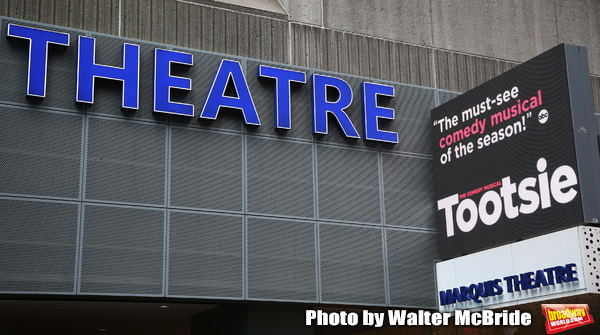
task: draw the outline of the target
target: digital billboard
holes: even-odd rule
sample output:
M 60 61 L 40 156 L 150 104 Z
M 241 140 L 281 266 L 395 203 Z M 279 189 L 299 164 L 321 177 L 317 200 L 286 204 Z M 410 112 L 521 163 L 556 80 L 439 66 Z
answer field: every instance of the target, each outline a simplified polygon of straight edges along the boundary
M 598 154 L 586 48 L 562 44 L 432 110 L 431 114 L 436 191 L 436 208 L 440 231 L 442 258 L 448 258 L 537 235 L 586 222 L 598 222 L 597 182 Z

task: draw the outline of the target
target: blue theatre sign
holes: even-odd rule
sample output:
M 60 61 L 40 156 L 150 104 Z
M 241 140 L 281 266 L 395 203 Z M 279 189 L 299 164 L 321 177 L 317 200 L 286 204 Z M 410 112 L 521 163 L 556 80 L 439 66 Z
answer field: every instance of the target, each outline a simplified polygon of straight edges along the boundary
M 140 46 L 132 43 L 122 43 L 122 67 L 110 66 L 96 63 L 96 38 L 79 35 L 78 39 L 77 54 L 77 78 L 75 101 L 80 103 L 93 104 L 95 78 L 103 78 L 122 83 L 122 99 L 121 108 L 135 110 L 139 109 L 140 85 Z M 221 108 L 232 108 L 240 111 L 245 124 L 260 126 L 261 122 L 258 114 L 240 62 L 222 58 L 198 118 L 213 120 L 217 118 Z M 341 132 L 347 138 L 361 138 L 354 125 L 344 110 L 352 104 L 353 94 L 350 85 L 342 79 L 325 75 L 313 74 L 311 78 L 312 120 L 312 134 L 328 134 L 328 120 L 330 115 L 334 117 Z M 171 90 L 192 91 L 192 80 L 188 78 L 172 75 L 172 64 L 183 66 L 194 66 L 193 54 L 179 51 L 154 48 L 153 95 L 153 112 L 190 117 L 194 117 L 194 105 L 171 100 Z M 28 73 L 26 95 L 43 98 L 46 94 L 46 88 L 49 46 L 69 47 L 70 34 L 15 24 L 8 24 L 7 37 L 28 40 L 29 45 Z M 363 81 L 361 85 L 362 125 L 364 140 L 392 143 L 398 143 L 398 133 L 380 129 L 379 124 L 380 119 L 394 120 L 395 116 L 394 109 L 378 106 L 378 98 L 384 97 L 391 98 L 396 94 L 393 86 Z M 304 84 L 307 80 L 305 72 L 264 65 L 259 65 L 257 72 L 257 77 L 270 78 L 275 81 L 274 100 L 275 104 L 274 125 L 276 129 L 291 129 L 291 83 Z M 236 94 L 228 94 L 227 90 L 232 84 Z

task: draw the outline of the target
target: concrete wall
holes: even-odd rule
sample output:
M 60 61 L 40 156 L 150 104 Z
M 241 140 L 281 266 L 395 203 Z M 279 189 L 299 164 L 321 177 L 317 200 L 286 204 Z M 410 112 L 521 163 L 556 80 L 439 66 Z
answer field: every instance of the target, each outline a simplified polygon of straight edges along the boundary
M 357 75 L 449 90 L 463 92 L 562 42 L 588 46 L 596 113 L 600 113 L 600 3 L 593 0 L 506 0 L 484 1 L 460 0 L 451 2 L 439 0 L 385 0 L 371 1 L 317 0 L 295 1 L 257 0 L 192 0 L 188 1 L 166 0 L 8 0 L 0 2 L 0 15 L 144 40 Z
M 501 0 L 485 1 L 463 0 L 452 1 L 436 0 L 381 0 L 377 1 L 361 0 L 354 1 L 336 0 L 310 0 L 290 4 L 290 20 L 322 27 L 402 42 L 519 62 L 524 61 L 560 43 L 586 45 L 589 49 L 592 74 L 600 75 L 600 2 L 592 0 Z
M 505 0 L 484 1 L 464 0 L 453 1 L 433 0 L 382 0 L 378 1 L 309 0 L 289 3 L 289 20 L 298 23 L 291 26 L 292 42 L 292 63 L 320 68 L 325 66 L 312 55 L 317 52 L 331 64 L 343 64 L 335 67 L 335 71 L 345 72 L 463 92 L 480 84 L 526 60 L 560 43 L 567 43 L 587 46 L 596 113 L 600 113 L 600 2 L 592 0 Z M 359 60 L 347 69 L 344 65 L 345 56 L 344 51 L 331 52 L 332 49 L 349 50 L 356 44 L 355 39 L 359 44 Z M 305 45 L 322 45 L 313 54 L 303 51 Z M 343 36 L 321 42 L 322 36 Z

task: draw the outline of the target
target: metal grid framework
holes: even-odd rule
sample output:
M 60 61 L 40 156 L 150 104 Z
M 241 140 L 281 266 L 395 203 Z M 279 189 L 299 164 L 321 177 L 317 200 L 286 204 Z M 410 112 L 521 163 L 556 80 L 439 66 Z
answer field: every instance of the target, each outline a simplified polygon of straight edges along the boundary
M 194 55 L 194 68 L 175 67 L 172 74 L 193 78 L 193 92 L 173 94 L 174 100 L 196 105 L 195 118 L 182 118 L 152 113 L 152 49 L 167 46 L 15 20 L 1 19 L 2 37 L 9 22 L 71 33 L 71 47 L 51 49 L 46 99 L 25 98 L 28 44 L 3 37 L 0 43 L 0 113 L 6 122 L 0 123 L 0 167 L 4 176 L 0 182 L 1 223 L 12 227 L 0 236 L 0 293 L 13 293 L 154 296 L 337 303 L 390 306 L 435 307 L 434 265 L 437 255 L 437 230 L 434 225 L 432 159 L 430 154 L 429 111 L 439 101 L 457 93 L 371 79 L 178 48 Z M 312 137 L 310 127 L 310 74 L 320 73 L 342 78 L 351 85 L 355 97 L 347 113 L 361 133 L 360 83 L 373 81 L 395 86 L 396 97 L 380 103 L 396 110 L 396 121 L 380 123 L 383 128 L 399 132 L 400 143 L 394 146 L 344 139 L 332 123 L 329 135 Z M 140 109 L 134 112 L 119 109 L 121 89 L 109 80 L 97 80 L 94 105 L 74 103 L 77 35 L 91 35 L 97 39 L 97 63 L 119 66 L 123 42 L 139 43 L 141 51 Z M 219 63 L 223 58 L 241 61 L 263 125 L 259 127 L 244 127 L 239 112 L 223 110 L 214 122 L 196 119 Z M 255 77 L 259 63 L 307 72 L 307 84 L 292 86 L 292 130 L 273 130 L 273 82 Z M 423 283 L 430 289 L 415 289 Z M 32 251 L 21 251 L 26 243 Z

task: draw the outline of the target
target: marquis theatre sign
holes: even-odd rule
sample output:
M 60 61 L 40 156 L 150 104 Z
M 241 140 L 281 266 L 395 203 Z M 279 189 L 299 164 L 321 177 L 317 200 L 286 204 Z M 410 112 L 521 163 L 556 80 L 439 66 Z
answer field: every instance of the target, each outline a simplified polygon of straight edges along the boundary
M 448 258 L 587 222 L 598 222 L 597 178 L 594 173 L 599 171 L 598 152 L 586 50 L 582 47 L 560 45 L 438 107 L 431 111 L 436 190 L 436 207 L 440 230 L 442 257 Z

